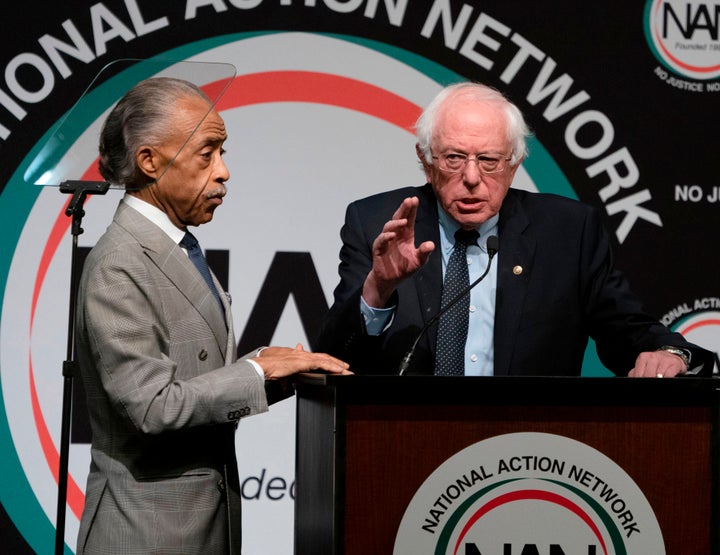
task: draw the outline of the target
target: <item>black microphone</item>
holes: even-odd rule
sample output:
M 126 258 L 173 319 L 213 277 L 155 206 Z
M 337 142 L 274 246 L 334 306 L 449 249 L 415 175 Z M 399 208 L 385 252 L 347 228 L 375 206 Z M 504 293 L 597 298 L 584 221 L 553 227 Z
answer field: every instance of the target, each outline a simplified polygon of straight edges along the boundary
M 493 235 L 488 237 L 486 244 L 487 251 L 489 257 L 488 264 L 484 272 L 474 281 L 465 288 L 439 311 L 434 317 L 430 319 L 422 329 L 401 362 L 398 373 L 401 376 L 405 374 L 409 368 L 413 355 L 420 340 L 430 327 L 438 321 L 440 317 L 448 311 L 453 306 L 468 294 L 472 288 L 473 288 L 483 280 L 489 272 L 493 258 L 498 251 L 498 240 L 497 236 Z

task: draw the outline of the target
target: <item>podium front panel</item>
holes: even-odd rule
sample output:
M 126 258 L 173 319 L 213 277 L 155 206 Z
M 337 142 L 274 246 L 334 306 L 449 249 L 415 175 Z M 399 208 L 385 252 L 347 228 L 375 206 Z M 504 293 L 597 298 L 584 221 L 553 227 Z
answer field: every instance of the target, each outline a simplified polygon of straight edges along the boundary
M 550 434 L 577 441 L 605 455 L 623 469 L 645 496 L 657 520 L 667 554 L 718 554 L 717 519 L 717 391 L 713 380 L 688 379 L 668 380 L 637 380 L 614 378 L 390 378 L 351 376 L 314 379 L 298 384 L 298 452 L 296 516 L 296 554 L 392 554 L 396 536 L 409 502 L 428 477 L 448 459 L 469 446 L 487 439 L 522 432 Z M 324 421 L 311 417 L 320 405 L 326 410 Z

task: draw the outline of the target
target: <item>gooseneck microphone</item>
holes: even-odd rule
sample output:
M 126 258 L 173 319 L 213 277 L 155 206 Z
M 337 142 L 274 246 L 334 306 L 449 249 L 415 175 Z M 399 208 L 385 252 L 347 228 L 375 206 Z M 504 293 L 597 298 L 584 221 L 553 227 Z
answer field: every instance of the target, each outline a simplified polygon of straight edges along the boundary
M 421 330 L 410 348 L 399 365 L 398 375 L 403 376 L 409 368 L 414 353 L 420 340 L 431 326 L 437 322 L 443 314 L 444 314 L 453 306 L 463 298 L 478 284 L 484 279 L 490 270 L 492 261 L 498 250 L 498 240 L 497 236 L 493 235 L 488 237 L 486 242 L 486 246 L 489 258 L 487 266 L 484 272 L 479 277 L 460 292 L 457 296 L 452 299 L 434 316 L 429 320 Z

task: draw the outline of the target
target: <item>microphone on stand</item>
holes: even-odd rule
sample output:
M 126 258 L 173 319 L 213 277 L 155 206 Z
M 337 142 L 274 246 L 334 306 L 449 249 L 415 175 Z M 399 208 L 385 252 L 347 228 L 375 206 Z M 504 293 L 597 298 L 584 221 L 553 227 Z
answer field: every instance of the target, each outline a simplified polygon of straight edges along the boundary
M 398 375 L 403 376 L 409 368 L 413 355 L 420 340 L 430 327 L 438 321 L 442 315 L 463 298 L 478 284 L 485 278 L 490 269 L 493 258 L 498 251 L 498 240 L 497 236 L 493 235 L 487 238 L 486 246 L 489 258 L 487 266 L 481 276 L 471 283 L 465 288 L 426 323 L 417 336 L 411 347 L 403 358 L 399 367 Z

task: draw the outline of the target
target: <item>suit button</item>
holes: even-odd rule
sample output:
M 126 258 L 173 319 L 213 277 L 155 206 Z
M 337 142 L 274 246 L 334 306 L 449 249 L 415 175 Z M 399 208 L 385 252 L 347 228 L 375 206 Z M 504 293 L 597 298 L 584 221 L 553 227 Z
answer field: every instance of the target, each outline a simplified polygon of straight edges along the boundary
M 199 360 L 204 361 L 208 358 L 208 352 L 204 349 L 202 349 L 198 354 L 198 356 Z
M 223 481 L 222 479 L 217 482 L 217 488 L 220 493 L 225 493 L 225 486 L 224 479 Z

